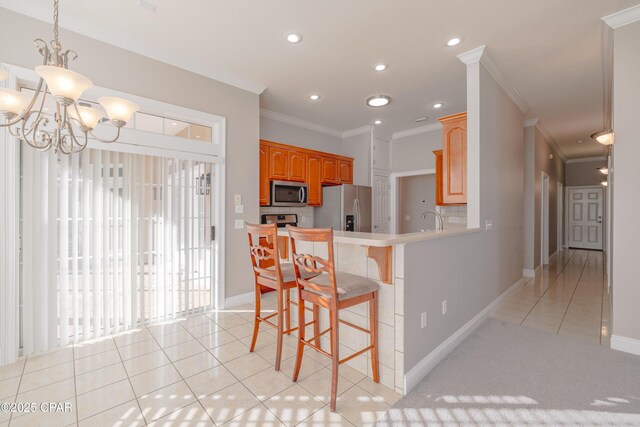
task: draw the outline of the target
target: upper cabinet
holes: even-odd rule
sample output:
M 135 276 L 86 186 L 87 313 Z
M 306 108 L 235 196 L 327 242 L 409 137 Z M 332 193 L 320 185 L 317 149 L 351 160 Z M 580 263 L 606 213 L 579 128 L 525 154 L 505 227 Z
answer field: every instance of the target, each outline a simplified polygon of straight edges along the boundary
M 272 180 L 287 180 L 289 173 L 289 155 L 288 150 L 280 147 L 270 146 L 269 149 L 269 178 Z
M 392 166 L 391 167 L 390 143 L 380 138 L 374 137 L 372 141 L 372 167 L 375 169 L 387 170 L 391 170 Z
M 292 150 L 288 152 L 288 173 L 287 180 L 292 181 L 296 181 L 305 182 L 307 178 L 307 172 L 306 174 L 307 164 L 307 159 L 306 161 L 307 154 L 297 151 Z
M 338 184 L 338 162 L 336 158 L 332 157 L 324 157 L 322 161 L 322 183 L 329 184 Z
M 305 182 L 308 186 L 308 205 L 313 206 L 320 206 L 322 202 L 322 185 L 328 185 L 349 184 L 353 183 L 353 159 L 332 154 L 261 140 L 260 145 L 260 206 L 266 206 L 270 205 L 270 181 L 275 180 Z
M 340 183 L 353 183 L 353 161 L 349 159 L 338 159 L 338 179 Z
M 266 206 L 270 204 L 270 190 L 269 167 L 269 147 L 262 144 L 260 144 L 259 151 L 259 200 L 261 206 Z
M 462 113 L 440 118 L 443 128 L 442 173 L 442 198 L 443 204 L 467 204 L 467 142 L 466 131 L 467 113 Z
M 442 180 L 443 156 L 443 150 L 436 150 L 432 152 L 435 156 L 436 173 L 435 180 L 435 198 L 436 206 L 442 206 L 445 204 L 443 200 L 443 184 Z

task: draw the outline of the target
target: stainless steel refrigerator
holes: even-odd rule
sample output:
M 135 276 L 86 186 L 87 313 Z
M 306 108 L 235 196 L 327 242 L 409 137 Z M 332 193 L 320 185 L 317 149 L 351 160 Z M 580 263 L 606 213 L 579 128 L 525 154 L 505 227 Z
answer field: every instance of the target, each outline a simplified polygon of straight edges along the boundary
M 323 189 L 322 207 L 315 207 L 314 216 L 314 223 L 316 228 L 333 228 L 336 230 L 366 232 L 371 232 L 372 228 L 372 192 L 371 187 L 346 184 L 337 186 L 325 187 Z

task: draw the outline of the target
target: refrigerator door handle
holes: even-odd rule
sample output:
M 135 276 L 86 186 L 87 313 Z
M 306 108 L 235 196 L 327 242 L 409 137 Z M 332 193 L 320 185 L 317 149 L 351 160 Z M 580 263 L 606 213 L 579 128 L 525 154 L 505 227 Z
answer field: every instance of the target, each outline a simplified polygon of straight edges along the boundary
M 354 201 L 355 210 L 354 208 L 355 218 L 356 223 L 355 226 L 355 231 L 360 232 L 361 230 L 360 211 L 360 207 L 359 200 L 357 197 Z

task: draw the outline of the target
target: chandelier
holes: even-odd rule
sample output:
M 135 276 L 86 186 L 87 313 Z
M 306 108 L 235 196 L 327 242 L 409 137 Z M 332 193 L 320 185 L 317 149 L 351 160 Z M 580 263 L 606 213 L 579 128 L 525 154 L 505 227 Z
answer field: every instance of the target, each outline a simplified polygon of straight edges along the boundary
M 51 149 L 58 153 L 69 154 L 81 151 L 86 148 L 89 136 L 101 142 L 110 143 L 118 140 L 121 129 L 139 108 L 135 103 L 117 97 L 100 97 L 97 102 L 104 108 L 104 112 L 87 103 L 79 102 L 82 93 L 92 87 L 93 83 L 85 76 L 68 69 L 68 62 L 77 58 L 76 52 L 72 50 L 63 50 L 59 38 L 58 13 L 60 0 L 54 0 L 53 32 L 55 38 L 48 44 L 40 38 L 33 42 L 43 58 L 42 65 L 35 67 L 35 71 L 40 77 L 35 93 L 31 99 L 25 93 L 10 89 L 0 87 L 0 126 L 7 128 L 12 135 L 21 139 L 37 150 L 44 151 Z M 97 125 L 108 120 L 116 127 L 116 135 L 111 139 L 100 139 L 93 132 Z M 55 113 L 46 113 L 45 101 L 49 92 L 55 100 Z M 6 79 L 9 75 L 0 69 L 0 80 Z

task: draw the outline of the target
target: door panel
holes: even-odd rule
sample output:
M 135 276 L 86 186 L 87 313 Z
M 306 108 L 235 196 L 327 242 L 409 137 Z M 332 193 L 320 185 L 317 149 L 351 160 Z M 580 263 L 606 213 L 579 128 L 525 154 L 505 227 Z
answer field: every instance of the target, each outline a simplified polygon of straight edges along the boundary
M 372 188 L 373 208 L 373 232 L 378 233 L 388 233 L 390 226 L 390 188 L 389 177 L 385 175 L 374 175 L 373 178 Z
M 602 250 L 603 246 L 603 212 L 604 190 L 601 188 L 576 188 L 574 189 L 569 189 L 569 200 L 571 201 L 569 205 L 569 246 L 576 248 L 591 249 Z

